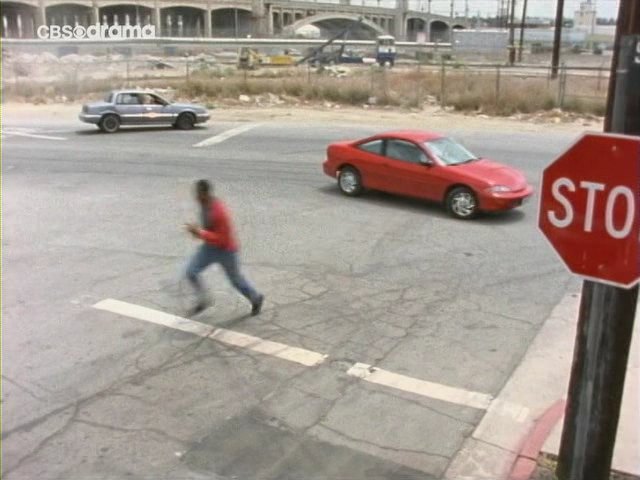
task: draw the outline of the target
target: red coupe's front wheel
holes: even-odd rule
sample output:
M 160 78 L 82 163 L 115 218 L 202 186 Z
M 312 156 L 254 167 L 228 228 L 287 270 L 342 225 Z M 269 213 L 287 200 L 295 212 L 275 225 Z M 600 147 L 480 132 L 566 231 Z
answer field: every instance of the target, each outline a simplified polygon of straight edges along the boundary
M 478 203 L 477 198 L 473 191 L 466 187 L 456 187 L 449 192 L 446 199 L 446 207 L 450 214 L 455 217 L 461 219 L 470 219 L 475 217 L 478 212 Z

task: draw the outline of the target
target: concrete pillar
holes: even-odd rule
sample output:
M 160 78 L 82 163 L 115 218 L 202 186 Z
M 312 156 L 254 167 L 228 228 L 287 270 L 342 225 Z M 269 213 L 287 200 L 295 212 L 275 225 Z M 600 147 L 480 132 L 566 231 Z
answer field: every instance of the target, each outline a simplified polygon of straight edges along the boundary
M 274 34 L 273 10 L 273 7 L 270 5 L 267 12 L 267 35 L 269 36 L 273 36 Z
M 209 5 L 208 4 L 205 13 L 204 32 L 204 36 L 209 39 L 212 35 L 212 12 Z
M 36 8 L 35 13 L 35 20 L 36 30 L 39 26 L 43 25 L 46 25 L 46 7 L 45 7 L 43 2 L 40 2 L 39 6 Z
M 44 4 L 40 2 L 40 5 L 35 9 L 34 16 L 34 37 L 37 37 L 37 31 L 38 27 L 48 24 L 46 22 L 46 10 Z
M 264 0 L 252 0 L 252 17 L 253 21 L 252 30 L 252 36 L 263 37 L 269 28 L 269 20 L 266 18 L 267 14 Z
M 162 35 L 163 27 L 162 29 L 161 16 L 161 11 L 158 3 L 156 2 L 153 9 L 152 18 L 152 23 L 155 27 L 156 32 L 156 36 L 161 37 Z
M 406 14 L 408 10 L 408 0 L 396 0 L 396 11 L 394 23 L 394 36 L 399 40 L 406 40 Z
M 17 37 L 20 38 L 24 38 L 23 18 L 21 13 L 17 13 L 16 16 L 16 25 Z
M 96 24 L 100 22 L 100 20 L 99 7 L 94 3 L 91 8 L 90 20 L 91 24 Z
M 405 26 L 405 14 L 402 12 L 396 12 L 394 19 L 394 35 L 397 40 L 404 40 L 406 35 Z

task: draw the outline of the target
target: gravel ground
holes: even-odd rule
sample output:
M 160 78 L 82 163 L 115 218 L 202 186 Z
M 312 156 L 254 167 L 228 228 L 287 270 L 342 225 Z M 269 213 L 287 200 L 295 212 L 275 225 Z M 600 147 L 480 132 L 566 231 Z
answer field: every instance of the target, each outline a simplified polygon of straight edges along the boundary
M 559 480 L 555 473 L 557 463 L 556 459 L 547 455 L 542 455 L 538 461 L 538 466 L 534 474 L 530 480 Z M 637 476 L 614 472 L 612 472 L 610 478 L 612 480 L 640 480 Z

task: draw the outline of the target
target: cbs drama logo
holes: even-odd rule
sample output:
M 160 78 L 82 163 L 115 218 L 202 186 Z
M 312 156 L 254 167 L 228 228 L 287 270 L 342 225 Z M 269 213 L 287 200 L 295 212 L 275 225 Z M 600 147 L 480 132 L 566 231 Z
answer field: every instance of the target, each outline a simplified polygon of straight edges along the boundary
M 53 25 L 49 26 L 45 25 L 38 27 L 37 32 L 38 38 L 45 40 L 62 40 L 85 39 L 91 40 L 106 39 L 126 39 L 149 38 L 155 38 L 156 29 L 154 25 L 113 25 L 109 26 L 96 23 L 87 27 L 78 25 L 74 26 L 67 25 L 63 26 Z

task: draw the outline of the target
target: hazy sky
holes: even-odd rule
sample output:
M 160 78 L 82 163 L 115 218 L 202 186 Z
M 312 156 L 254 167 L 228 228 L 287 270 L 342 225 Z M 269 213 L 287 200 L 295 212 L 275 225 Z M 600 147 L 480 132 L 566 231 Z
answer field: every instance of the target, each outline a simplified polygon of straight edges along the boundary
M 529 0 L 528 3 L 527 16 L 555 17 L 556 0 Z M 497 11 L 499 0 L 468 0 L 470 15 L 475 15 L 479 10 L 482 16 L 491 15 L 495 15 Z M 617 15 L 619 0 L 592 0 L 596 6 L 599 17 L 610 18 L 615 18 Z M 432 0 L 432 13 L 448 14 L 450 9 L 451 0 Z M 565 17 L 573 18 L 573 13 L 579 6 L 582 0 L 565 0 Z M 456 12 L 463 16 L 465 9 L 465 0 L 454 0 L 454 7 Z M 516 0 L 516 11 L 520 13 L 523 4 L 523 0 Z M 410 3 L 422 2 L 426 12 L 428 0 L 415 0 Z

